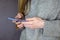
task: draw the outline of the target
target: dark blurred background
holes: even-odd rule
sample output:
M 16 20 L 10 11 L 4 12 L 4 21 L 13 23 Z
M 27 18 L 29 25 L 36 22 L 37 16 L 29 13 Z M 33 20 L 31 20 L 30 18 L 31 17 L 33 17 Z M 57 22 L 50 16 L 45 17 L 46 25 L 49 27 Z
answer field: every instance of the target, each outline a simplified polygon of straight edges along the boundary
M 20 33 L 20 29 L 18 30 L 16 30 L 16 25 L 9 20 L 8 21 L 8 17 L 15 17 L 15 14 L 16 16 L 18 9 L 17 11 L 18 7 L 17 2 L 19 0 L 0 0 L 0 40 L 19 40 Z

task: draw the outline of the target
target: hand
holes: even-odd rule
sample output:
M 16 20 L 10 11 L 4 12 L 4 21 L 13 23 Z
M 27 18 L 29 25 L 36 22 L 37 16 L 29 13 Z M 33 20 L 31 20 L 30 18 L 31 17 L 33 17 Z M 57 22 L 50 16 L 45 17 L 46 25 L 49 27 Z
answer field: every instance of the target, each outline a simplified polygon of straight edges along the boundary
M 18 19 L 23 17 L 23 14 L 21 13 L 19 13 L 14 17 Z
M 18 28 L 23 28 L 23 24 L 20 22 L 19 22 L 14 21 L 12 22 L 16 24 Z
M 17 25 L 17 27 L 22 28 L 23 26 L 24 25 L 20 22 L 16 22 L 16 20 L 11 21 Z M 22 13 L 18 13 L 15 18 L 18 19 L 22 18 L 23 16 L 23 14 Z
M 23 22 L 21 23 L 25 25 L 24 26 L 32 29 L 41 28 L 45 27 L 44 26 L 44 20 L 41 20 L 43 19 L 36 17 L 32 17 L 34 18 L 27 18 L 26 21 L 28 22 Z

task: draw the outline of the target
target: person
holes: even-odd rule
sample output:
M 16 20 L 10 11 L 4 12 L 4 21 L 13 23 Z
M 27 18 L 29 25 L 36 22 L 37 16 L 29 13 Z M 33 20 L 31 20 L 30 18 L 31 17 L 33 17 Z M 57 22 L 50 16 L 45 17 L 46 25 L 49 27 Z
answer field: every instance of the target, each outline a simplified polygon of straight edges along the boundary
M 26 22 L 18 22 L 14 21 L 15 24 L 17 24 L 17 27 L 21 28 L 25 27 L 26 28 L 22 31 L 21 35 L 20 40 L 60 40 L 60 7 L 59 0 L 31 0 L 31 6 L 30 10 L 26 16 L 25 14 L 25 18 Z M 22 18 L 23 13 L 22 15 L 22 13 L 18 13 L 15 18 Z

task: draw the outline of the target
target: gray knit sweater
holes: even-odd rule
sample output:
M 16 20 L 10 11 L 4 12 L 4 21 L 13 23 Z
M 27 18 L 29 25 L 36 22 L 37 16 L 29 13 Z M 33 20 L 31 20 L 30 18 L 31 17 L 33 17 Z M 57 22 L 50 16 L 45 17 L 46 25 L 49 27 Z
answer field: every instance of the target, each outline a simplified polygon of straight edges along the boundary
M 21 38 L 19 39 L 24 40 L 60 40 L 59 37 L 60 39 L 60 11 L 59 13 L 60 9 L 60 0 L 32 0 L 31 3 L 31 9 L 28 15 L 26 15 L 26 19 L 28 16 L 28 18 L 33 17 L 39 17 L 45 20 L 45 25 L 43 29 L 38 28 L 40 29 L 35 29 L 33 30 L 29 28 L 25 28 L 22 32 L 21 34 Z

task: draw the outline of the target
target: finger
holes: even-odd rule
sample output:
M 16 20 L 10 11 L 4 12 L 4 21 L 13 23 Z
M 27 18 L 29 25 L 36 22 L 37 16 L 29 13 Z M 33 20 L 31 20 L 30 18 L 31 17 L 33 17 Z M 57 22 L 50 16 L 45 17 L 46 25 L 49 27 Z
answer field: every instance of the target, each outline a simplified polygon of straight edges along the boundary
M 16 20 L 11 21 L 14 23 L 16 23 Z
M 17 25 L 17 27 L 22 28 L 23 26 L 23 24 L 19 24 L 21 25 Z
M 22 22 L 17 22 L 14 24 L 20 25 L 21 23 Z
M 27 24 L 23 26 L 26 26 L 24 27 L 32 28 L 32 25 Z
M 34 29 L 33 25 L 23 25 L 28 28 Z
M 22 24 L 27 25 L 32 25 L 34 23 L 31 21 L 27 22 L 21 22 Z
M 27 21 L 33 21 L 35 19 L 33 18 L 26 18 Z
M 17 18 L 21 18 L 21 15 L 19 13 L 14 17 Z

